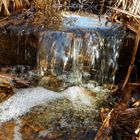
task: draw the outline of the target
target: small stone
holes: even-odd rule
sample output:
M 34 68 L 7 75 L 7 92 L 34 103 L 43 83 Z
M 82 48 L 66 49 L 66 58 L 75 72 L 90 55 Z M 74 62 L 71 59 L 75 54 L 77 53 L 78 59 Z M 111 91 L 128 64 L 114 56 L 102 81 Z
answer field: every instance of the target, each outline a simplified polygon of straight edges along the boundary
M 49 133 L 48 130 L 44 130 L 39 132 L 39 137 L 46 137 L 48 134 Z

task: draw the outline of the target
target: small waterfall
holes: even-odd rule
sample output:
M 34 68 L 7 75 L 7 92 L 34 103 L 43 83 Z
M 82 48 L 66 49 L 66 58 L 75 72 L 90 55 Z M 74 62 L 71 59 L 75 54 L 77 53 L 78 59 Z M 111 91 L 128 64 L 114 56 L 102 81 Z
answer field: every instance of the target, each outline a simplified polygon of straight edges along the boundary
M 119 56 L 119 52 L 124 34 L 124 31 L 122 31 L 118 28 L 114 28 L 107 30 L 99 30 L 75 29 L 70 29 L 66 31 L 57 30 L 51 31 L 53 30 L 44 31 L 40 33 L 39 48 L 40 48 L 38 58 L 38 67 L 40 75 L 44 77 L 52 77 L 56 80 L 61 81 L 59 86 L 64 86 L 66 87 L 70 85 L 76 85 L 80 84 L 84 82 L 88 82 L 91 80 L 95 81 L 101 84 L 113 84 L 118 65 L 117 60 Z M 48 89 L 50 85 L 46 85 Z M 49 81 L 53 79 L 48 79 Z
M 106 25 L 106 19 L 101 17 L 101 22 L 99 22 L 99 19 L 93 15 L 85 14 L 87 15 L 79 15 L 72 13 L 61 14 L 63 18 L 59 28 L 52 27 L 48 27 L 44 25 L 33 25 L 29 23 L 24 23 L 21 25 L 14 26 L 9 26 L 6 30 L 6 35 L 1 30 L 0 35 L 0 45 L 2 46 L 0 50 L 0 63 L 7 65 L 25 65 L 38 66 L 38 71 L 40 78 L 40 84 L 50 89 L 55 90 L 62 90 L 67 87 L 74 85 L 78 85 L 85 84 L 91 82 L 97 82 L 100 84 L 113 84 L 115 80 L 115 74 L 118 68 L 118 61 L 119 53 L 124 35 L 124 30 L 117 25 Z
M 109 95 L 110 91 L 99 85 L 108 84 L 113 84 L 115 79 L 115 74 L 118 68 L 118 61 L 119 53 L 124 35 L 124 30 L 117 26 L 105 27 L 105 21 L 100 23 L 104 25 L 100 28 L 97 19 L 96 22 L 93 16 L 89 17 L 74 16 L 74 18 L 70 19 L 71 16 L 67 16 L 67 20 L 63 23 L 62 28 L 54 28 L 46 27 L 44 23 L 39 25 L 35 25 L 27 22 L 19 25 L 10 25 L 6 30 L 6 35 L 0 29 L 0 63 L 6 65 L 16 65 L 10 73 L 16 73 L 17 78 L 25 80 L 38 82 L 37 81 L 36 69 L 38 72 L 40 85 L 45 86 L 43 87 L 38 86 L 36 82 L 35 87 L 15 90 L 15 93 L 5 101 L 0 104 L 0 126 L 5 129 L 5 122 L 7 127 L 8 121 L 16 121 L 17 125 L 14 130 L 14 139 L 24 139 L 24 128 L 30 131 L 27 126 L 29 120 L 29 125 L 33 123 L 39 127 L 41 126 L 42 131 L 38 130 L 32 133 L 32 126 L 30 135 L 27 139 L 35 138 L 41 139 L 42 132 L 46 133 L 43 139 L 52 139 L 48 136 L 58 135 L 58 137 L 54 137 L 53 139 L 88 139 L 89 135 L 93 139 L 100 125 L 98 117 L 101 108 L 109 108 L 116 101 Z M 33 66 L 36 68 L 32 70 L 28 65 Z M 92 83 L 100 83 L 95 87 Z M 73 25 L 67 26 L 72 21 Z M 10 82 L 16 83 L 16 79 Z M 49 22 L 50 17 L 47 20 Z M 55 22 L 50 22 L 51 23 L 57 23 Z

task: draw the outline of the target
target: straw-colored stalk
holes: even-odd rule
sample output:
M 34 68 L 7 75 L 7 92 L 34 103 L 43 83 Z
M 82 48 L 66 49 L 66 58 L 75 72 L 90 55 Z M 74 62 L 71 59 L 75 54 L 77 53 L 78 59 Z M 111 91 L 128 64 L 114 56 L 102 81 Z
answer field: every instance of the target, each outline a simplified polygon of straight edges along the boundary
M 18 9 L 19 9 L 23 8 L 23 4 L 21 0 L 14 0 L 15 6 L 16 11 Z
M 51 0 L 33 0 L 33 2 L 36 8 L 42 10 L 46 10 L 46 6 L 48 9 L 48 6 L 52 4 L 53 1 Z
M 119 8 L 123 8 L 122 9 L 127 11 L 135 15 L 140 15 L 140 0 L 117 0 L 115 6 L 115 7 Z
M 4 7 L 5 13 L 6 15 L 10 15 L 10 13 L 8 9 L 8 4 L 7 0 L 2 0 L 2 3 Z
M 25 8 L 30 6 L 30 4 L 29 0 L 10 0 L 12 1 L 8 0 L 0 0 L 0 6 L 1 4 L 0 9 L 1 10 L 3 10 L 3 14 L 6 15 L 10 15 L 10 12 L 14 12 L 16 10 L 17 10 L 21 9 L 25 7 Z M 8 9 L 11 5 L 13 8 L 13 10 L 12 11 L 8 11 L 10 10 Z

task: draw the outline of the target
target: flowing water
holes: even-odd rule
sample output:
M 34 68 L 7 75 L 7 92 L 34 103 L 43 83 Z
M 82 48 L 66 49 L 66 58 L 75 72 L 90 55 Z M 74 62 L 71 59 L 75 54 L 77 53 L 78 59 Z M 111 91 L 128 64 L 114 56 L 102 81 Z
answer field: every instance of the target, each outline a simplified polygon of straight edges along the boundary
M 54 79 L 54 81 L 59 81 L 59 85 L 60 89 L 62 89 L 71 85 L 78 85 L 83 83 L 88 83 L 90 80 L 95 81 L 101 84 L 113 84 L 115 79 L 115 74 L 118 68 L 118 61 L 119 53 L 121 46 L 122 40 L 124 36 L 124 31 L 118 26 L 108 25 L 107 27 L 106 22 L 107 22 L 104 17 L 100 20 L 95 16 L 85 16 L 74 14 L 63 13 L 64 18 L 63 21 L 64 22 L 63 29 L 59 30 L 52 30 L 44 31 L 40 33 L 40 37 L 39 44 L 40 48 L 38 58 L 38 66 L 40 74 L 43 77 L 40 84 L 46 86 L 47 88 L 51 88 L 50 79 Z M 45 78 L 50 76 L 54 78 Z
M 10 31 L 10 40 L 6 41 L 3 40 L 3 36 L 0 37 L 2 41 L 1 46 L 6 46 L 7 50 L 10 45 L 13 50 L 10 50 L 11 56 L 9 57 L 14 59 L 13 64 L 28 64 L 37 63 L 37 68 L 39 80 L 39 85 L 44 87 L 36 87 L 16 90 L 14 95 L 4 102 L 0 104 L 0 126 L 12 120 L 17 120 L 14 130 L 14 138 L 17 139 L 17 135 L 19 135 L 19 139 L 25 138 L 32 139 L 38 138 L 39 140 L 48 139 L 58 139 L 62 140 L 67 139 L 77 139 L 79 140 L 86 139 L 84 140 L 93 139 L 100 125 L 100 121 L 98 120 L 99 112 L 99 108 L 112 106 L 114 99 L 109 100 L 108 98 L 110 91 L 101 86 L 107 84 L 114 84 L 115 78 L 115 74 L 118 68 L 118 59 L 122 41 L 125 33 L 119 25 L 113 25 L 107 22 L 105 17 L 101 17 L 100 20 L 94 15 L 62 12 L 62 20 L 59 28 L 46 27 L 42 25 L 37 27 L 26 23 L 18 26 L 9 27 L 5 36 L 7 39 Z M 31 122 L 31 124 L 38 123 L 43 127 L 43 130 L 29 135 L 25 131 L 24 120 Z M 12 61 L 9 59 L 7 63 Z

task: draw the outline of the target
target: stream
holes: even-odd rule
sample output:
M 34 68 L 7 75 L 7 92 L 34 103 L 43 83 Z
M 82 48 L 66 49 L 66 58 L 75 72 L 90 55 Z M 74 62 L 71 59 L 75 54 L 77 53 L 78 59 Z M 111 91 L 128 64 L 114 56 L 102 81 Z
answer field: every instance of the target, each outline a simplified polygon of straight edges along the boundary
M 97 16 L 87 13 L 82 13 L 64 12 L 61 12 L 61 21 L 58 27 L 57 22 L 51 22 L 51 17 L 49 17 L 49 24 L 45 25 L 41 23 L 34 24 L 34 21 L 28 21 L 28 18 L 26 22 L 18 25 L 12 25 L 0 30 L 0 59 L 0 65 L 10 65 L 14 67 L 8 72 L 12 75 L 16 75 L 20 78 L 33 81 L 37 79 L 30 87 L 26 88 L 15 89 L 14 94 L 5 101 L 0 104 L 0 130 L 11 128 L 12 133 L 7 137 L 14 140 L 61 140 L 90 140 L 94 138 L 100 126 L 101 122 L 99 118 L 99 110 L 102 108 L 106 108 L 110 109 L 114 105 L 116 100 L 111 95 L 111 90 L 115 82 L 115 75 L 118 69 L 118 64 L 119 52 L 121 49 L 122 42 L 126 32 L 120 26 L 108 22 L 105 15 L 99 18 Z M 25 67 L 32 67 L 34 68 L 24 72 Z M 32 17 L 34 16 L 30 10 L 28 17 Z M 20 14 L 15 18 L 20 18 Z M 2 133 L 3 140 L 5 138 Z

